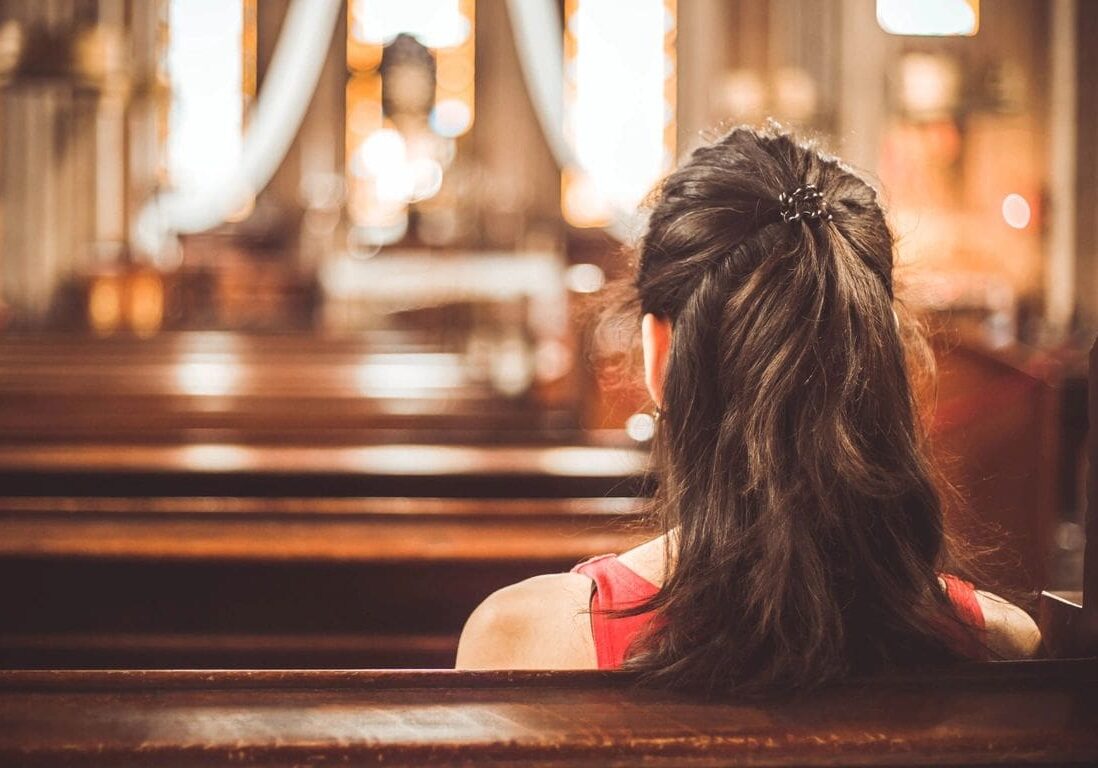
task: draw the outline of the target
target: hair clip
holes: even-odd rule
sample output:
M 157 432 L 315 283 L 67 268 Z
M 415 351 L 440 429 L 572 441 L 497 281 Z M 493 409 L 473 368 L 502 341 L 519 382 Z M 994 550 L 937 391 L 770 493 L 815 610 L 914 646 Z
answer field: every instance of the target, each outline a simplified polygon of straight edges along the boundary
M 832 220 L 832 215 L 827 211 L 822 202 L 822 195 L 813 184 L 809 184 L 797 188 L 791 193 L 781 193 L 778 198 L 781 206 L 780 213 L 782 219 L 786 224 L 801 220 L 802 218 L 816 220 Z

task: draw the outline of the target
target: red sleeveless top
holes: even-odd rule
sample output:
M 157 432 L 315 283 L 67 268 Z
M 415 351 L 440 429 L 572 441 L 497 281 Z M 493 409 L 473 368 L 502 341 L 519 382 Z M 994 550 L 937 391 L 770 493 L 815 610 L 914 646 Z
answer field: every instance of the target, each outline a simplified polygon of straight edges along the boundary
M 659 591 L 656 586 L 619 561 L 615 554 L 607 554 L 591 558 L 574 566 L 570 572 L 584 574 L 593 580 L 594 586 L 591 598 L 591 618 L 593 635 L 599 669 L 615 669 L 621 667 L 630 644 L 652 619 L 652 612 L 619 618 L 609 616 L 603 612 L 633 607 L 653 597 Z M 942 574 L 947 593 L 961 619 L 976 631 L 967 633 L 961 626 L 952 626 L 944 630 L 951 644 L 964 656 L 977 660 L 984 660 L 988 653 L 979 638 L 979 631 L 985 629 L 984 615 L 977 601 L 973 585 L 954 576 Z

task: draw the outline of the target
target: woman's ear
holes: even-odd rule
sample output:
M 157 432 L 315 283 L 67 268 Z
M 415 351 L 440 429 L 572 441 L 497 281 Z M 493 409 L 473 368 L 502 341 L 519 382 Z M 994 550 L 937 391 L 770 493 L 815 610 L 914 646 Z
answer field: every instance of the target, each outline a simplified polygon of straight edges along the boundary
M 651 396 L 657 407 L 663 409 L 663 386 L 667 361 L 670 349 L 672 330 L 670 320 L 648 313 L 642 317 L 642 344 L 645 372 L 645 383 Z

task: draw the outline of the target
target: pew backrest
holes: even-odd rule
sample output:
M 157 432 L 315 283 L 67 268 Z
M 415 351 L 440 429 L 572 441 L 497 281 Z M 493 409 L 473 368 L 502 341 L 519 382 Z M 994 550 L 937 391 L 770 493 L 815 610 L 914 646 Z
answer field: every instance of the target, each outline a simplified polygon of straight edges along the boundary
M 26 765 L 293 765 L 302 764 L 574 766 L 861 765 L 1093 765 L 1098 763 L 1098 660 L 982 664 L 941 672 L 856 682 L 785 702 L 703 701 L 664 692 L 634 689 L 632 679 L 623 673 L 295 671 L 291 672 L 0 672 L 0 763 Z

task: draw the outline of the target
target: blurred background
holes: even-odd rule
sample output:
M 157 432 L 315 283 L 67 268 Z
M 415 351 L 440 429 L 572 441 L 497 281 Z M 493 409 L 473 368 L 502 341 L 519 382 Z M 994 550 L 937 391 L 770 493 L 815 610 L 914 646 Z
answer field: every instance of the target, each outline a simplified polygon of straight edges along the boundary
M 1098 330 L 1098 58 L 1098 4 L 1077 0 L 0 0 L 0 578 L 21 586 L 4 597 L 0 662 L 9 665 L 446 666 L 463 617 L 491 588 L 624 545 L 638 534 L 653 408 L 621 363 L 630 334 L 595 330 L 589 317 L 607 302 L 607 285 L 631 272 L 629 244 L 644 228 L 635 211 L 659 179 L 694 148 L 733 125 L 776 119 L 852 163 L 882 188 L 897 235 L 903 296 L 933 330 L 941 380 L 927 416 L 945 472 L 964 495 L 950 519 L 979 543 L 996 545 L 991 571 L 1010 587 L 1078 589 L 1081 580 L 1086 354 Z

